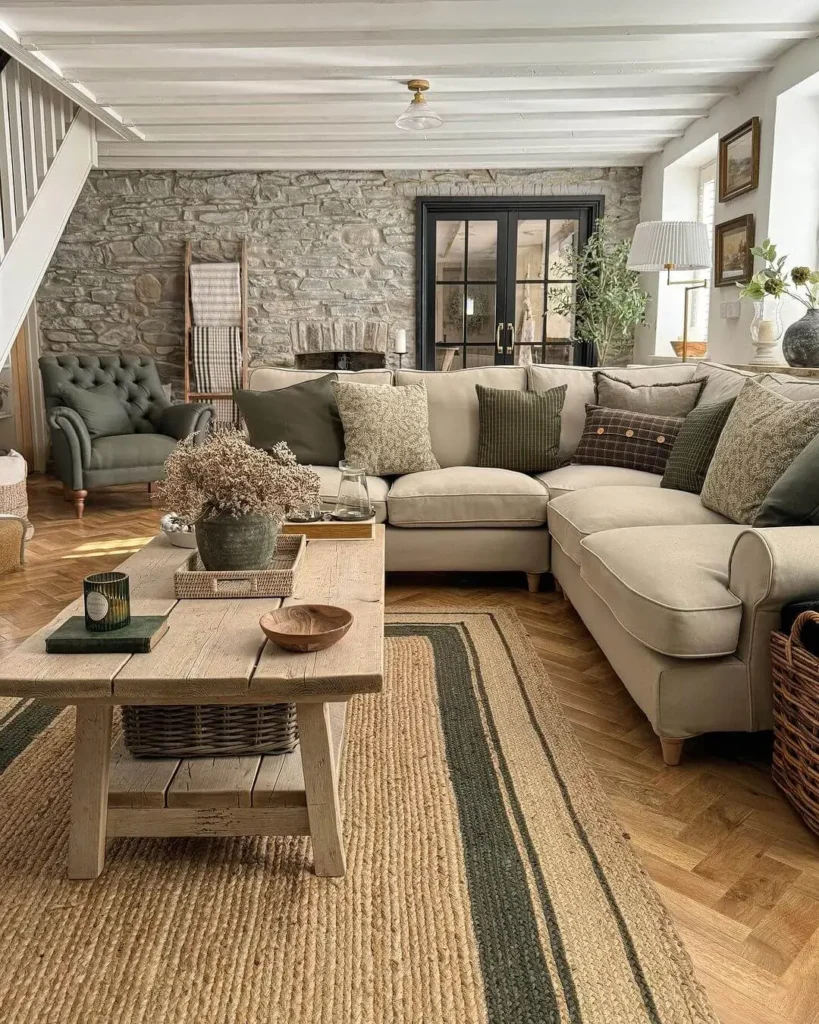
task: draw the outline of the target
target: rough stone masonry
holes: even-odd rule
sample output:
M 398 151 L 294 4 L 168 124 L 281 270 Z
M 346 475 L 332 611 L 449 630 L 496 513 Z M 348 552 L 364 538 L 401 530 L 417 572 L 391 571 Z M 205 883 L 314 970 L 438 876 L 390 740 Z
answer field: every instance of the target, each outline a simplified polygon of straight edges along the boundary
M 249 343 L 253 365 L 294 365 L 290 324 L 301 319 L 344 319 L 387 322 L 390 339 L 398 327 L 408 330 L 410 354 L 404 365 L 413 365 L 415 325 L 415 200 L 417 196 L 605 195 L 607 216 L 625 238 L 638 221 L 641 179 L 639 166 L 550 170 L 246 172 L 145 171 L 92 171 L 71 216 L 37 297 L 42 351 L 89 353 L 137 352 L 155 356 L 163 380 L 179 385 L 182 377 L 184 241 L 192 240 L 196 257 L 237 258 L 237 241 L 247 237 L 249 249 Z

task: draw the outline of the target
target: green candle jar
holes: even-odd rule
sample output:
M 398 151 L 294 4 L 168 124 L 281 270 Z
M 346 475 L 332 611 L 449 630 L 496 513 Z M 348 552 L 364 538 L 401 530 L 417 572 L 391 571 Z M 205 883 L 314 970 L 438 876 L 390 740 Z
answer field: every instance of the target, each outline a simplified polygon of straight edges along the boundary
M 131 620 L 130 609 L 129 576 L 124 572 L 102 572 L 90 575 L 83 580 L 85 615 L 85 624 L 88 631 L 101 632 L 115 630 L 129 625 Z

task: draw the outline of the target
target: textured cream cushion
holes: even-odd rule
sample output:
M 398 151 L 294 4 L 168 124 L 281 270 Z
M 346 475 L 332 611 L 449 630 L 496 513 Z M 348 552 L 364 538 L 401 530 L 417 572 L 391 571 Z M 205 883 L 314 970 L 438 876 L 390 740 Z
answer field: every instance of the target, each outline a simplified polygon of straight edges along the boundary
M 675 526 L 728 523 L 723 516 L 704 508 L 697 495 L 687 492 L 653 487 L 613 486 L 602 488 L 589 488 L 565 494 L 550 501 L 548 509 L 548 523 L 551 534 L 564 551 L 579 565 L 581 557 L 581 542 L 587 536 L 608 530 L 630 527 L 664 525 Z
M 551 498 L 580 489 L 615 486 L 659 488 L 662 478 L 657 474 L 621 467 L 598 465 L 568 465 L 555 470 L 537 474 L 537 479 L 546 486 Z
M 341 470 L 337 467 L 312 466 L 311 468 L 319 475 L 321 484 L 320 489 L 320 495 L 323 507 L 330 510 L 335 507 L 341 476 Z M 389 481 L 377 476 L 366 476 L 370 501 L 374 508 L 376 521 L 380 523 L 386 521 L 387 515 L 387 506 L 386 501 L 389 488 Z
M 509 470 L 478 467 L 452 467 L 403 476 L 394 481 L 388 495 L 388 517 L 391 525 L 405 527 L 441 526 L 454 527 L 535 527 L 545 523 L 548 495 L 546 489 L 534 478 Z
M 774 484 L 811 440 L 819 434 L 819 404 L 815 400 L 793 401 L 753 380 L 746 380 L 722 431 L 706 476 L 701 495 L 703 504 L 739 523 L 752 523 L 766 496 Z
M 696 377 L 705 376 L 705 382 L 697 405 L 706 405 L 737 397 L 747 379 L 754 376 L 753 372 L 740 370 L 721 364 L 705 362 L 696 363 Z
M 480 384 L 486 387 L 526 391 L 526 368 L 514 366 L 487 366 L 449 372 L 398 370 L 395 382 L 400 385 L 425 382 L 427 389 L 429 424 L 433 452 L 441 467 L 476 466 L 478 461 L 479 435 L 479 409 L 475 385 Z
M 742 601 L 728 590 L 728 570 L 733 543 L 745 527 L 728 524 L 689 526 L 653 526 L 611 530 L 586 537 L 581 544 L 581 576 L 608 606 L 623 628 L 649 648 L 672 657 L 705 658 L 731 654 L 737 649 L 742 615 Z
M 529 365 L 528 370 L 528 390 L 543 391 L 566 384 L 567 390 L 561 417 L 561 438 L 559 454 L 564 458 L 571 458 L 579 443 L 585 421 L 587 404 L 596 404 L 595 375 L 600 368 L 581 367 L 561 365 Z M 691 381 L 695 373 L 696 363 L 680 363 L 647 367 L 612 367 L 611 372 L 621 380 L 636 384 L 648 384 Z
M 388 385 L 392 383 L 392 372 L 388 370 L 343 371 L 339 370 L 308 370 L 274 367 L 250 367 L 248 390 L 262 391 L 279 389 L 323 377 L 330 373 L 336 373 L 339 379 L 369 384 Z
M 335 380 L 332 384 L 343 428 L 345 459 L 348 464 L 374 475 L 394 475 L 438 469 L 438 464 L 432 452 L 428 425 L 426 389 L 423 382 L 401 386 L 375 386 Z

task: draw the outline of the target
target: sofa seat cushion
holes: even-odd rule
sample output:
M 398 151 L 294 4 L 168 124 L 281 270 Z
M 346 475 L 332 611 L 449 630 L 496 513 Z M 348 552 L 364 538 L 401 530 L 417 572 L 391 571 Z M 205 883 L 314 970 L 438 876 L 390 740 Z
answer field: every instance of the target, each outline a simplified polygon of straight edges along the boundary
M 579 566 L 581 559 L 581 543 L 585 537 L 608 530 L 644 526 L 678 526 L 724 524 L 730 521 L 703 506 L 698 496 L 685 491 L 647 487 L 612 486 L 603 488 L 590 488 L 568 493 L 551 500 L 548 507 L 548 521 L 550 533 L 566 554 Z
M 557 469 L 538 474 L 536 478 L 547 487 L 550 497 L 553 499 L 561 495 L 581 489 L 612 486 L 641 487 L 660 487 L 662 477 L 657 474 L 621 467 L 598 465 L 568 465 Z
M 312 466 L 311 468 L 320 476 L 320 496 L 322 504 L 326 509 L 332 509 L 335 505 L 342 473 L 337 466 Z M 387 517 L 387 506 L 386 501 L 390 483 L 382 477 L 368 475 L 366 478 L 368 487 L 369 498 L 375 510 L 375 522 L 380 523 L 385 522 Z
M 581 544 L 580 574 L 591 589 L 604 601 L 623 628 L 647 647 L 667 656 L 682 658 L 709 658 L 732 654 L 737 649 L 742 613 L 741 600 L 728 590 L 729 561 L 734 542 L 745 527 L 735 524 L 686 526 L 653 526 L 610 530 L 586 537 Z
M 394 526 L 405 527 L 536 527 L 545 524 L 548 499 L 548 492 L 537 479 L 514 471 L 479 467 L 451 467 L 403 476 L 394 481 L 388 495 L 389 523 Z
M 175 439 L 162 434 L 140 433 L 95 438 L 92 443 L 89 469 L 99 471 L 162 467 L 167 457 L 175 450 L 177 443 Z

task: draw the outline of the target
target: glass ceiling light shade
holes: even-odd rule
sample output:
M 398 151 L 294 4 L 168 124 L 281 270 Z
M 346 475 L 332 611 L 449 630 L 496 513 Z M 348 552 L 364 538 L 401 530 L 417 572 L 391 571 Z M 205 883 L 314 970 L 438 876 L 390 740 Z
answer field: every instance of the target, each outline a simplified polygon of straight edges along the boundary
M 443 123 L 443 118 L 430 107 L 423 93 L 429 89 L 429 82 L 421 79 L 412 79 L 406 85 L 414 94 L 411 103 L 395 122 L 395 126 L 401 130 L 416 131 L 424 131 L 440 127 Z
M 698 270 L 710 268 L 712 263 L 706 224 L 698 221 L 648 221 L 638 224 L 635 230 L 628 261 L 628 269 L 644 272 L 668 270 Z

